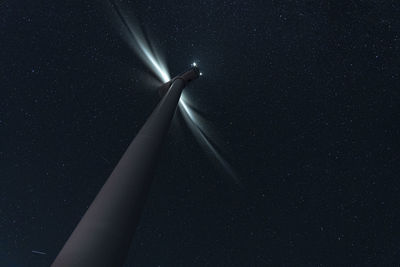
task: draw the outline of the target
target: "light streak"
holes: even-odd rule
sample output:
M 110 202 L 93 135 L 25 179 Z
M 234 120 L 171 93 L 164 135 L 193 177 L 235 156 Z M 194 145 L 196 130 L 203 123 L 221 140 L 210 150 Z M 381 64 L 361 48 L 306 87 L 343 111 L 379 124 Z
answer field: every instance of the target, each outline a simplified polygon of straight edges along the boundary
M 30 251 L 35 254 L 46 255 L 48 255 L 44 252 L 34 250 Z
M 131 22 L 129 20 L 118 5 L 113 1 L 110 0 L 110 3 L 113 7 L 120 22 L 124 26 L 125 36 L 129 45 L 132 47 L 135 52 L 142 60 L 162 82 L 166 82 L 170 80 L 169 72 L 165 64 L 161 61 L 159 56 L 156 55 L 156 52 L 153 53 L 151 47 L 144 36 L 143 32 L 140 27 Z M 133 20 L 133 17 L 130 19 Z
M 240 181 L 235 172 L 228 162 L 221 155 L 210 141 L 210 139 L 206 131 L 201 123 L 198 122 L 201 120 L 198 115 L 196 115 L 192 108 L 187 104 L 185 99 L 185 95 L 182 95 L 179 102 L 179 107 L 183 117 L 189 128 L 192 132 L 198 142 L 209 151 L 211 152 L 214 157 L 217 161 L 223 168 L 234 180 L 237 184 L 241 184 Z

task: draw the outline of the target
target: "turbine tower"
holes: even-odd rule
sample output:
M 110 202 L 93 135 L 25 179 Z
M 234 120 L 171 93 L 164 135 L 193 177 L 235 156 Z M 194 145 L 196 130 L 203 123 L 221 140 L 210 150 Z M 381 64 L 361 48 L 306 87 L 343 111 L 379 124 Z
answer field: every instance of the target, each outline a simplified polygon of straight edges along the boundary
M 163 140 L 168 130 L 183 89 L 189 82 L 199 77 L 200 73 L 195 63 L 189 70 L 163 85 L 164 90 L 160 90 L 161 100 L 129 146 L 117 165 L 78 224 L 52 264 L 53 267 L 106 267 L 123 265 L 128 251 L 153 179 L 154 171 Z

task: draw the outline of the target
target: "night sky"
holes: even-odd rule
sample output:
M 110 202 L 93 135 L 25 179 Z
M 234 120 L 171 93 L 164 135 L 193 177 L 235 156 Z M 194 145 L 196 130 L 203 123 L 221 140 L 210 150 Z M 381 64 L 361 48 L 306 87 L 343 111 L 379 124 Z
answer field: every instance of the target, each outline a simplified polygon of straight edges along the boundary
M 151 191 L 125 266 L 301 266 L 400 265 L 400 259 L 400 91 L 400 3 L 394 0 L 348 1 L 171 1 L 152 0 L 148 1 L 125 1 L 126 11 L 133 13 L 165 57 L 172 77 L 185 70 L 196 60 L 204 75 L 186 89 L 192 100 L 213 128 L 222 154 L 235 170 L 240 182 L 236 183 L 198 143 L 179 117 L 174 118 L 162 152 Z M 155 87 L 149 80 L 150 72 L 128 45 L 115 25 L 108 1 L 0 1 L 0 266 L 49 266 L 127 147 L 158 101 Z

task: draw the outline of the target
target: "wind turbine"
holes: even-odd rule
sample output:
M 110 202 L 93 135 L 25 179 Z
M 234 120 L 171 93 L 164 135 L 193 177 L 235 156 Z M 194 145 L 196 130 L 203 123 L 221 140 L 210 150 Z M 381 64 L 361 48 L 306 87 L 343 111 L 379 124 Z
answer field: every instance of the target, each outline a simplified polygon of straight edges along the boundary
M 209 140 L 206 132 L 198 121 L 197 116 L 188 104 L 186 98 L 180 96 L 185 86 L 202 75 L 196 63 L 193 63 L 189 70 L 171 79 L 165 65 L 161 62 L 144 37 L 140 29 L 129 22 L 120 9 L 115 3 L 110 1 L 121 24 L 135 52 L 163 83 L 159 90 L 161 100 L 131 143 L 113 171 L 57 256 L 52 265 L 54 267 L 96 267 L 123 266 L 127 254 L 152 182 L 158 156 L 163 142 L 177 107 L 178 106 L 187 124 L 194 134 L 197 140 L 208 148 L 225 169 L 230 173 L 232 177 L 236 177 L 228 164 L 220 155 Z

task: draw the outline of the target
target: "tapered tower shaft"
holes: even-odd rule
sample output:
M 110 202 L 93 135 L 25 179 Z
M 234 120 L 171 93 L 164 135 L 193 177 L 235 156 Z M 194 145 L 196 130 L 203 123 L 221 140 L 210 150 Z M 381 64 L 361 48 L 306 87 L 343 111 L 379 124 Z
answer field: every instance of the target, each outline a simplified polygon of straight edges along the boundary
M 169 127 L 182 91 L 186 84 L 199 76 L 198 68 L 193 68 L 169 82 L 171 84 L 168 90 L 128 148 L 73 232 L 51 266 L 56 267 L 99 267 L 122 266 L 124 262 L 132 240 L 133 235 L 138 224 L 141 213 L 152 182 L 157 159 L 165 136 Z

